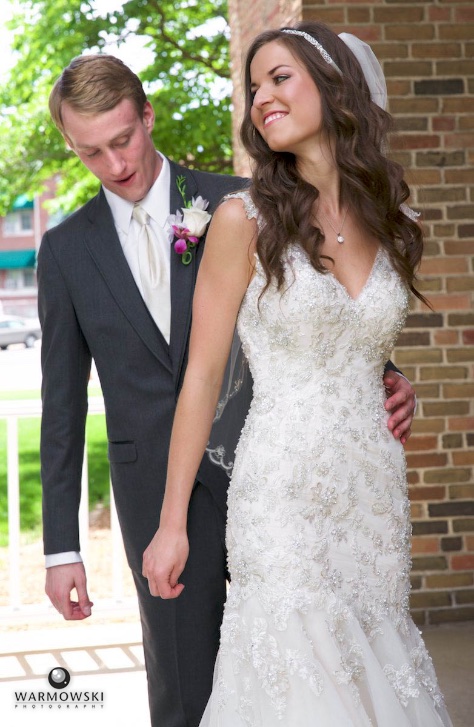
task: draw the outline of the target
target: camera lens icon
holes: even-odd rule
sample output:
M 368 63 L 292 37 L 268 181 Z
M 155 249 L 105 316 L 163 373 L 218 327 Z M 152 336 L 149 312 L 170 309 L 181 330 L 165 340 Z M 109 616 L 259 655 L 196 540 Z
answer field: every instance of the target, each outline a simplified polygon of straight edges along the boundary
M 62 667 L 57 667 L 50 671 L 48 677 L 48 681 L 51 687 L 58 689 L 62 689 L 68 686 L 70 682 L 70 675 L 68 671 Z

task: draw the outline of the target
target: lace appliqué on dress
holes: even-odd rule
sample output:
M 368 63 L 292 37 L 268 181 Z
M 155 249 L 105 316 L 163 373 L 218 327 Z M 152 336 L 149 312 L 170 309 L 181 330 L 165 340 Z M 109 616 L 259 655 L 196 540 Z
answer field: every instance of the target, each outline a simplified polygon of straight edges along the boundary
M 221 632 L 221 644 L 210 706 L 201 727 L 256 727 L 334 725 L 338 727 L 405 727 L 450 726 L 432 667 L 419 633 L 409 616 L 410 514 L 403 447 L 388 430 L 382 371 L 408 314 L 408 290 L 394 270 L 387 252 L 380 248 L 366 284 L 355 301 L 332 274 L 322 275 L 313 268 L 301 246 L 290 244 L 284 262 L 286 287 L 282 294 L 272 282 L 262 295 L 267 280 L 258 264 L 240 307 L 237 328 L 254 378 L 254 395 L 237 449 L 228 495 L 227 548 L 231 580 Z M 248 218 L 260 220 L 248 190 L 229 197 L 242 199 Z M 217 719 L 207 718 L 214 707 L 219 710 Z

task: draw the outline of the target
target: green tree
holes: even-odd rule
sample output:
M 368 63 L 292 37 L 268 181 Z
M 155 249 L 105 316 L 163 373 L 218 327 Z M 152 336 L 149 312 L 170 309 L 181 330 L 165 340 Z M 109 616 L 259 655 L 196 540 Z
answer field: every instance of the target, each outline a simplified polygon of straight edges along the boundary
M 209 171 L 230 172 L 232 168 L 229 50 L 226 0 L 130 0 L 123 4 L 117 1 L 113 11 L 101 12 L 101 0 L 16 0 L 14 16 L 8 25 L 14 34 L 13 48 L 17 62 L 0 88 L 0 214 L 5 214 L 18 194 L 38 192 L 45 179 L 60 175 L 58 203 L 63 210 L 71 211 L 97 190 L 97 182 L 66 147 L 63 139 L 50 121 L 47 100 L 53 83 L 71 59 L 89 49 L 95 52 L 113 52 L 110 45 L 117 43 L 119 50 L 133 38 L 141 38 L 150 58 L 147 68 L 134 68 L 143 82 L 156 113 L 154 136 L 157 147 L 174 160 Z

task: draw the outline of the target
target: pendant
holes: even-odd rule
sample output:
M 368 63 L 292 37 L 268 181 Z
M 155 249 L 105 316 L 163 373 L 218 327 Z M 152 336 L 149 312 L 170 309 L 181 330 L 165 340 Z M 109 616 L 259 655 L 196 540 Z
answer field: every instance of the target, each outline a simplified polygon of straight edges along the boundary
M 340 232 L 337 236 L 337 242 L 340 244 L 344 243 L 344 238 L 342 234 Z

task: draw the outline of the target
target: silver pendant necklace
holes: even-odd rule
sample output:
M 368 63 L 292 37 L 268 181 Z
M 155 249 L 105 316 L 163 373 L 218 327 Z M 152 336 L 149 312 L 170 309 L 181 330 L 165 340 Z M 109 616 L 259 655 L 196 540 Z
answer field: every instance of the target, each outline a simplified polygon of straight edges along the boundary
M 347 207 L 342 221 L 341 226 L 339 231 L 334 227 L 329 219 L 321 211 L 321 214 L 335 233 L 338 244 L 343 244 L 345 240 L 344 236 L 342 234 L 343 229 L 348 211 L 348 207 Z

